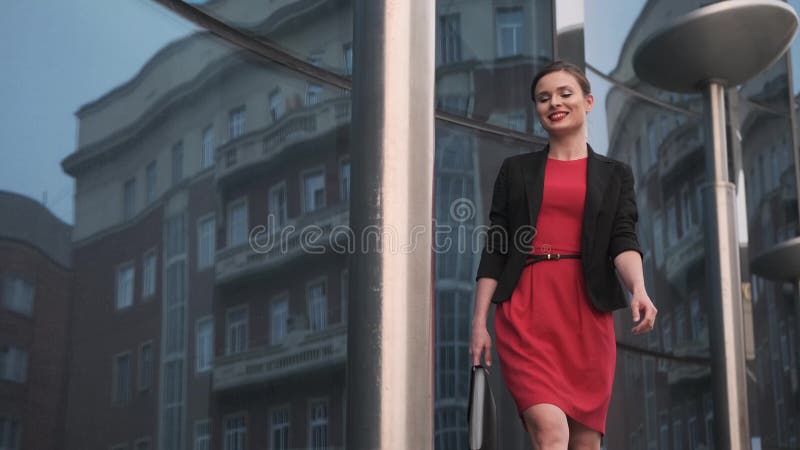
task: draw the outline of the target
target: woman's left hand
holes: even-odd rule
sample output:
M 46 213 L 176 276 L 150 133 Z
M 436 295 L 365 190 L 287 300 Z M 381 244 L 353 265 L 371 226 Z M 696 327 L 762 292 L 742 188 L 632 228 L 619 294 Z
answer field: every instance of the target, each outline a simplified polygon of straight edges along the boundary
M 633 293 L 630 306 L 632 311 L 632 316 L 634 323 L 639 322 L 641 316 L 641 322 L 634 326 L 632 329 L 633 334 L 637 335 L 646 333 L 653 330 L 657 313 L 658 312 L 646 292 Z

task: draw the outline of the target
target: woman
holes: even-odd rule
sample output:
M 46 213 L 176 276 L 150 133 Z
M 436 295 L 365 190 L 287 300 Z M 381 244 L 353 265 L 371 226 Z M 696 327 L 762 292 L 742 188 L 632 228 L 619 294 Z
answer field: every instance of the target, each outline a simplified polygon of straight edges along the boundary
M 490 237 L 478 268 L 470 354 L 474 365 L 480 364 L 481 356 L 491 366 L 491 342 L 486 323 L 490 304 L 495 302 L 495 335 L 503 376 L 535 450 L 600 449 L 614 376 L 617 348 L 611 311 L 628 306 L 619 278 L 630 293 L 634 335 L 653 331 L 657 311 L 644 288 L 641 252 L 635 230 L 637 216 L 632 171 L 627 164 L 596 154 L 587 143 L 585 121 L 594 101 L 588 80 L 577 66 L 558 60 L 541 70 L 532 81 L 531 93 L 539 120 L 550 138 L 546 150 L 506 158 L 495 183 L 490 215 Z M 534 224 L 533 240 L 520 243 L 519 234 Z

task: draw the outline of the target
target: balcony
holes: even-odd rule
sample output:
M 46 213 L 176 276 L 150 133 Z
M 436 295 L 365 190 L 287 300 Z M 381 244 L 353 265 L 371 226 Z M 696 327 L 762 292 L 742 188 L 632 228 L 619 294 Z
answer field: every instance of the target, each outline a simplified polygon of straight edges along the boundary
M 319 102 L 314 105 L 297 110 L 284 116 L 277 122 L 269 126 L 249 133 L 228 142 L 217 149 L 217 159 L 215 179 L 218 183 L 223 183 L 233 175 L 238 174 L 246 169 L 254 169 L 268 164 L 286 153 L 304 142 L 317 141 L 338 128 L 349 124 L 351 117 L 351 100 L 348 95 Z M 311 151 L 320 148 L 318 144 L 303 146 Z
M 665 265 L 665 274 L 669 280 L 677 286 L 686 286 L 686 277 L 688 269 L 701 260 L 704 255 L 703 233 L 699 226 L 686 231 L 683 236 L 677 243 L 666 250 L 667 254 Z
M 672 352 L 677 357 L 691 358 L 695 360 L 708 359 L 707 363 L 695 363 L 673 362 L 668 372 L 668 385 L 674 385 L 687 382 L 695 382 L 709 379 L 711 374 L 711 369 L 710 352 L 708 330 L 704 329 L 696 338 L 675 346 Z
M 308 256 L 313 257 L 332 250 L 332 243 L 335 237 L 338 245 L 341 235 L 331 235 L 333 228 L 342 230 L 349 225 L 349 208 L 345 202 L 305 214 L 288 222 L 283 228 L 268 235 L 266 232 L 251 244 L 251 242 L 222 250 L 217 254 L 215 273 L 217 284 L 224 284 L 254 275 L 265 273 Z M 344 247 L 336 247 L 338 252 Z M 314 242 L 308 242 L 313 236 Z
M 213 372 L 212 389 L 217 392 L 260 384 L 294 377 L 298 377 L 327 368 L 343 367 L 346 361 L 347 339 L 346 325 L 340 324 L 315 333 L 307 330 L 298 330 L 291 332 L 279 346 L 263 346 L 244 353 L 217 358 Z
M 698 127 L 694 124 L 687 124 L 672 130 L 664 141 L 659 159 L 659 167 L 660 177 L 665 177 L 677 169 L 681 168 L 684 161 L 689 157 L 699 155 L 699 151 L 704 145 L 704 132 L 702 127 Z

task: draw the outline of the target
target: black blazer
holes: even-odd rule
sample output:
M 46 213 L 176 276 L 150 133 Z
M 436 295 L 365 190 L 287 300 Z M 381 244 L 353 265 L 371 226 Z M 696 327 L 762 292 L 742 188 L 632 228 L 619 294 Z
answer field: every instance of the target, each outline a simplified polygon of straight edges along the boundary
M 628 164 L 598 154 L 587 144 L 588 153 L 587 168 L 587 186 L 581 236 L 581 260 L 588 293 L 592 302 L 597 309 L 608 312 L 629 306 L 617 273 L 612 259 L 625 250 L 634 250 L 642 254 L 636 233 L 638 215 L 635 197 L 633 172 Z M 494 185 L 491 208 L 489 213 L 490 225 L 475 280 L 485 277 L 497 279 L 498 284 L 491 300 L 494 304 L 509 300 L 523 271 L 526 255 L 530 252 L 542 199 L 545 164 L 549 151 L 549 144 L 544 150 L 509 157 L 504 160 Z M 538 264 L 553 263 L 546 261 Z

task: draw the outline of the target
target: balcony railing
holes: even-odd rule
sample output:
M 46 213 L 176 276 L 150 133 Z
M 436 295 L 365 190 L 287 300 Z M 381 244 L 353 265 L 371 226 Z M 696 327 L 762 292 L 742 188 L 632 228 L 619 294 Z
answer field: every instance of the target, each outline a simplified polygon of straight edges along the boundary
M 708 364 L 673 362 L 668 372 L 668 384 L 672 385 L 684 382 L 699 381 L 710 377 L 710 367 L 711 361 L 709 359 Z M 700 358 L 710 358 L 710 352 L 708 330 L 704 328 L 699 336 L 680 344 L 675 345 L 671 353 L 678 357 L 689 357 L 695 359 Z
M 271 233 L 264 232 L 256 241 L 225 249 L 218 253 L 215 267 L 217 284 L 227 283 L 246 276 L 264 273 L 308 255 L 313 257 L 321 250 L 327 251 L 332 248 L 330 243 L 338 236 L 330 234 L 334 228 L 341 229 L 349 225 L 349 208 L 345 202 L 331 207 L 326 207 L 291 220 L 281 228 Z M 314 238 L 313 245 L 314 252 L 310 252 L 308 239 Z
M 267 163 L 297 144 L 317 138 L 349 123 L 351 118 L 351 99 L 347 96 L 341 96 L 318 103 L 293 112 L 284 116 L 276 123 L 232 140 L 216 149 L 218 157 L 215 176 L 217 180 L 221 181 L 245 168 Z
M 220 391 L 293 377 L 297 377 L 323 369 L 343 366 L 346 360 L 347 340 L 346 325 L 340 324 L 320 331 L 297 330 L 289 334 L 281 345 L 259 347 L 248 352 L 217 358 L 213 372 L 213 391 Z

